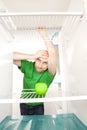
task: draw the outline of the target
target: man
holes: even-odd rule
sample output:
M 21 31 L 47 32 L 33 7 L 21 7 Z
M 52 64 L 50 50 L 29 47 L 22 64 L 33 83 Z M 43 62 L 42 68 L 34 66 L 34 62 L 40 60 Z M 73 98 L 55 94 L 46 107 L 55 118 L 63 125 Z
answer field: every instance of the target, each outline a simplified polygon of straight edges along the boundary
M 46 83 L 48 87 L 49 87 L 53 80 L 56 73 L 57 65 L 57 52 L 56 48 L 53 44 L 49 39 L 47 35 L 46 28 L 38 28 L 38 31 L 41 36 L 42 37 L 44 41 L 46 46 L 46 50 L 40 50 L 38 51 L 34 54 L 27 54 L 16 52 L 13 53 L 13 56 L 14 64 L 18 66 L 18 68 L 22 71 L 20 72 L 24 73 L 23 84 L 23 91 L 21 92 L 27 92 L 25 91 L 29 92 L 31 88 L 32 89 L 35 89 L 35 84 L 41 82 Z M 44 114 L 44 107 L 43 103 L 38 102 L 36 103 L 21 103 L 20 105 L 21 115 L 40 115 Z M 34 60 L 34 62 L 30 61 L 33 60 Z

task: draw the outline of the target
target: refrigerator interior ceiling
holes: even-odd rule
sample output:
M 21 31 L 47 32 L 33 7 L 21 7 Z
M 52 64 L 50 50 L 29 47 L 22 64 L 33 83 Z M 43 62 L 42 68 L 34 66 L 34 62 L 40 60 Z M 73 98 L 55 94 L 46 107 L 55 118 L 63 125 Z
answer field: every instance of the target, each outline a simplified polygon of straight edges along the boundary
M 17 13 L 0 13 L 0 24 L 1 24 L 6 28 L 7 28 L 8 31 L 13 31 L 11 32 L 15 31 L 22 30 L 20 31 L 24 30 L 37 29 L 39 27 L 45 27 L 49 29 L 62 29 L 63 27 L 67 27 L 67 29 L 70 27 L 72 27 L 74 23 L 77 23 L 83 15 L 83 13 L 81 12 L 76 13 L 74 12 L 75 13 L 65 12 L 67 13 L 63 12 L 59 12 L 51 13 L 53 12 L 48 13 L 44 12 L 46 13 L 41 12 L 43 13 L 19 13 L 15 12 Z

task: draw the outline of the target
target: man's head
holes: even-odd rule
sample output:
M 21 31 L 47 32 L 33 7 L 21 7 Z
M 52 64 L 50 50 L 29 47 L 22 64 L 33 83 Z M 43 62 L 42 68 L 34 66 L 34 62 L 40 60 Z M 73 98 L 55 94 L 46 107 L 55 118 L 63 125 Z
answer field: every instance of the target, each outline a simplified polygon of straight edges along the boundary
M 41 72 L 45 71 L 48 67 L 48 59 L 49 55 L 48 57 L 48 51 L 44 50 L 41 57 L 37 58 L 35 62 L 35 67 L 37 71 L 37 72 Z

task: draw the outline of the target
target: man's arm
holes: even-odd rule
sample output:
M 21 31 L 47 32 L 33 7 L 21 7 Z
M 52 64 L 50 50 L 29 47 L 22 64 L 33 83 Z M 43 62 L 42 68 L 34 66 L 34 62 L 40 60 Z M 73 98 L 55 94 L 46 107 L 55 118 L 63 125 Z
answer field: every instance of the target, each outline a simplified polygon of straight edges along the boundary
M 50 41 L 46 32 L 46 28 L 38 28 L 38 30 L 44 41 L 47 49 L 48 51 L 49 56 L 48 61 L 48 68 L 49 72 L 53 75 L 55 75 L 57 68 L 57 48 L 53 45 L 52 41 Z
M 46 51 L 47 50 L 40 50 L 35 53 L 33 54 L 28 54 L 17 52 L 13 52 L 13 63 L 18 66 L 21 66 L 21 60 L 36 60 L 38 58 L 43 59 L 41 60 L 47 61 L 48 55 Z
M 17 52 L 13 52 L 13 63 L 18 66 L 21 66 L 21 60 L 29 60 L 27 59 L 33 60 L 34 59 L 34 55 L 32 54 L 28 54 Z

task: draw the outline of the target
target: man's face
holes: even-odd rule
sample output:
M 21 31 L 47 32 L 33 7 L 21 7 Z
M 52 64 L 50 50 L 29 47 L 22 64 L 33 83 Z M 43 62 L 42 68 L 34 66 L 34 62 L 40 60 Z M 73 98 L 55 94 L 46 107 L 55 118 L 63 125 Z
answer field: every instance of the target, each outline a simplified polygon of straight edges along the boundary
M 35 67 L 37 71 L 37 72 L 41 72 L 45 71 L 48 67 L 48 62 L 46 60 L 46 62 L 41 60 L 41 59 L 38 58 L 35 62 Z

